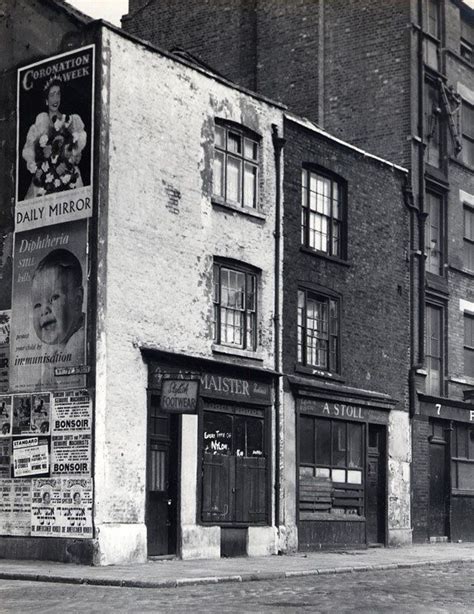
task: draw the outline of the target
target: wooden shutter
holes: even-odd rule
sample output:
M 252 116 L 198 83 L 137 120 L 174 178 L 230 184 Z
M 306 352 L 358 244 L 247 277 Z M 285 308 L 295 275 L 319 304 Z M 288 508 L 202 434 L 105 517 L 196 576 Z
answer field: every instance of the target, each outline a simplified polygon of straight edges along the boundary
M 236 457 L 236 474 L 235 483 L 236 487 L 235 500 L 235 522 L 262 523 L 266 521 L 266 458 L 260 457 Z
M 231 500 L 232 496 L 231 475 L 234 457 L 218 454 L 203 453 L 203 478 L 202 482 L 203 486 L 202 499 L 202 520 L 210 522 L 227 521 L 232 520 L 232 509 Z

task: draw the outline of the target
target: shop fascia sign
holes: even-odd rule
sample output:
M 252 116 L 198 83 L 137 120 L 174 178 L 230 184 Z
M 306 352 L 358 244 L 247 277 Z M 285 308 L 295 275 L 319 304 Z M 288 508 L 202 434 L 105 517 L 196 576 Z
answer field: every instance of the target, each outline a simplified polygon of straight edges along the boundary
M 187 414 L 193 414 L 197 412 L 199 393 L 199 379 L 192 378 L 188 379 L 168 378 L 163 378 L 162 383 L 160 407 L 162 411 L 166 413 Z

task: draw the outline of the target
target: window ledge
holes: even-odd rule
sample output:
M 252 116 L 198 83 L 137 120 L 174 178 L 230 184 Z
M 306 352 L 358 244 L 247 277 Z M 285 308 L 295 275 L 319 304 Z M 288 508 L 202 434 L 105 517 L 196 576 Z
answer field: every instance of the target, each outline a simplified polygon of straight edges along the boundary
M 245 358 L 257 361 L 263 362 L 263 356 L 261 352 L 257 351 L 251 351 L 233 347 L 229 346 L 225 346 L 216 344 L 212 344 L 212 352 L 218 354 L 222 354 L 239 357 Z
M 316 377 L 327 380 L 342 382 L 345 381 L 343 377 L 338 374 L 325 371 L 315 368 L 305 366 L 297 364 L 295 367 L 295 372 Z
M 474 166 L 468 164 L 464 161 L 457 158 L 453 156 L 450 156 L 450 161 L 453 162 L 462 168 L 472 173 L 474 172 Z
M 472 278 L 474 278 L 474 271 L 471 270 L 466 268 L 461 268 L 454 265 L 450 264 L 449 269 L 457 272 Z
M 448 381 L 454 383 L 464 385 L 474 386 L 474 378 L 469 376 L 459 377 L 455 377 L 453 376 L 448 378 Z
M 461 496 L 474 497 L 474 490 L 466 490 L 456 489 L 452 489 L 452 495 L 457 496 Z
M 259 211 L 255 209 L 248 207 L 236 205 L 227 202 L 219 199 L 215 197 L 212 197 L 211 202 L 213 207 L 220 209 L 224 209 L 232 212 L 241 214 L 261 220 L 266 220 L 266 215 Z
M 317 257 L 339 264 L 348 267 L 352 266 L 347 260 L 326 254 L 323 252 L 318 251 L 303 245 L 300 246 L 300 251 L 311 255 Z

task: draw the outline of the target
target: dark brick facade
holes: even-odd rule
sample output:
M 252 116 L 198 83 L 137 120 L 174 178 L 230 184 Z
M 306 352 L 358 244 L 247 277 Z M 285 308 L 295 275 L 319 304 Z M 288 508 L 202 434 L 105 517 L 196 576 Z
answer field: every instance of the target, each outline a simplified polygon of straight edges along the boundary
M 285 127 L 286 142 L 285 150 L 284 198 L 286 203 L 284 215 L 284 307 L 283 366 L 286 374 L 295 374 L 297 353 L 297 292 L 299 286 L 312 284 L 336 293 L 341 297 L 341 381 L 344 385 L 388 394 L 398 401 L 397 409 L 407 409 L 407 374 L 409 366 L 408 249 L 408 211 L 403 202 L 404 173 L 377 161 L 291 121 L 287 121 Z M 314 164 L 337 175 L 347 182 L 347 260 L 341 262 L 301 248 L 301 171 L 303 164 Z

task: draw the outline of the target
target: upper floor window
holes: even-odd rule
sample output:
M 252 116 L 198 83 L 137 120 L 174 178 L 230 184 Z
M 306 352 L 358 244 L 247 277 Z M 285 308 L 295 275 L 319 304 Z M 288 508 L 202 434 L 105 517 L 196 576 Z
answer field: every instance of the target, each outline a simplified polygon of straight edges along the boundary
M 218 199 L 237 206 L 256 209 L 258 205 L 258 175 L 259 153 L 259 142 L 256 136 L 243 128 L 233 127 L 217 123 L 215 127 L 215 141 L 213 187 L 213 196 Z
M 464 208 L 464 248 L 463 252 L 464 258 L 464 267 L 474 272 L 474 209 L 466 206 Z
M 255 351 L 257 344 L 257 275 L 244 268 L 229 266 L 227 264 L 215 263 L 213 271 L 213 297 L 214 307 L 213 338 L 216 343 L 237 348 Z
M 331 256 L 343 257 L 343 207 L 342 198 L 343 188 L 341 183 L 327 175 L 321 173 L 303 169 L 302 174 L 302 199 L 301 236 L 302 244 L 308 247 Z
M 464 163 L 474 167 L 474 106 L 463 100 L 462 103 L 462 114 L 461 118 L 462 124 L 462 159 Z
M 425 117 L 424 136 L 426 143 L 426 162 L 432 166 L 437 167 L 441 167 L 441 146 L 442 140 L 441 136 L 442 122 L 442 113 L 439 86 L 434 82 L 430 80 L 425 82 L 425 100 L 424 105 L 425 109 L 424 113 Z
M 331 372 L 337 372 L 339 368 L 339 303 L 337 299 L 305 290 L 298 290 L 298 325 L 297 342 L 298 362 L 303 365 Z
M 424 32 L 430 36 L 424 38 L 424 60 L 427 65 L 436 70 L 439 70 L 438 47 L 440 36 L 440 8 L 438 0 L 425 0 L 424 13 Z
M 461 18 L 461 27 L 460 50 L 460 55 L 466 60 L 472 64 L 473 59 L 474 43 L 474 28 L 472 24 Z
M 464 316 L 464 375 L 474 378 L 474 316 L 466 314 Z
M 443 312 L 440 306 L 427 304 L 426 309 L 426 320 L 425 343 L 427 374 L 426 390 L 428 394 L 437 395 L 442 395 L 443 383 L 442 375 L 443 371 L 442 336 L 442 318 Z
M 443 209 L 442 205 L 443 201 L 441 196 L 427 191 L 426 196 L 426 206 L 428 215 L 425 233 L 425 250 L 427 255 L 426 266 L 426 270 L 434 274 L 439 275 L 443 273 L 443 255 L 442 251 L 443 239 Z

